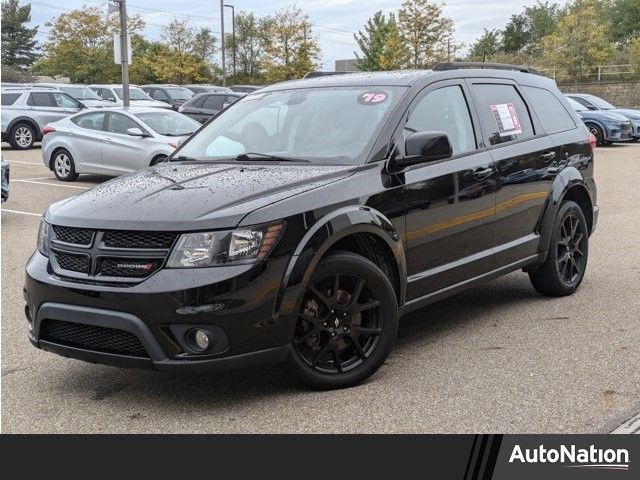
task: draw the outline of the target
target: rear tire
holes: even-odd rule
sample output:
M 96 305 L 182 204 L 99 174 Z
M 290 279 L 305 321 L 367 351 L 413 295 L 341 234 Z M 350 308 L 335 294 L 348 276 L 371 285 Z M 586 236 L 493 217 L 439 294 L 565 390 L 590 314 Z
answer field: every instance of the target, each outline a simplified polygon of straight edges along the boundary
M 396 338 L 398 326 L 398 307 L 395 292 L 388 279 L 379 267 L 364 257 L 348 252 L 333 254 L 323 259 L 311 278 L 301 302 L 292 344 L 292 350 L 286 365 L 292 373 L 305 384 L 316 389 L 337 389 L 357 385 L 376 372 L 386 359 Z
M 536 290 L 544 295 L 557 297 L 569 295 L 575 292 L 582 282 L 586 270 L 588 255 L 588 246 L 589 234 L 585 217 L 579 205 L 572 201 L 566 201 L 561 205 L 554 224 L 550 246 L 545 262 L 536 270 L 529 273 L 530 280 Z
M 64 181 L 73 181 L 77 179 L 78 175 L 75 169 L 75 165 L 72 155 L 65 149 L 59 149 L 53 154 L 52 164 L 54 173 L 59 180 Z
M 18 150 L 27 150 L 33 148 L 34 142 L 35 144 L 36 133 L 33 127 L 29 123 L 19 122 L 11 128 L 8 140 L 12 148 Z

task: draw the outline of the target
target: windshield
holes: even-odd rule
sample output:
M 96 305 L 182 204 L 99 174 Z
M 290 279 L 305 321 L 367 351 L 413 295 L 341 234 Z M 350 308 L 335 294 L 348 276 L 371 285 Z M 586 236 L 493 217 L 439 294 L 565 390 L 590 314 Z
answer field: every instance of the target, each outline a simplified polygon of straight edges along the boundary
M 182 100 L 186 100 L 190 99 L 193 95 L 191 91 L 185 88 L 179 87 L 165 87 L 165 89 L 169 95 L 173 99 Z
M 567 97 L 566 97 L 571 107 L 576 111 L 587 111 L 588 109 L 584 106 L 571 98 Z
M 156 112 L 151 112 L 134 114 L 150 128 L 158 134 L 168 136 L 182 136 L 189 135 L 196 131 L 202 124 L 180 113 L 172 111 L 160 111 Z
M 130 100 L 153 100 L 149 96 L 140 89 L 134 87 L 130 87 Z M 121 100 L 123 96 L 123 88 L 114 88 L 116 94 Z
M 199 159 L 234 158 L 245 153 L 257 153 L 304 160 L 314 163 L 331 164 L 354 164 L 362 162 L 386 116 L 406 89 L 402 87 L 335 87 L 286 90 L 254 93 L 241 98 L 209 124 L 174 155 Z
M 82 86 L 65 86 L 60 88 L 59 86 L 60 90 L 74 98 L 80 100 L 101 100 L 101 97 L 88 87 Z
M 608 110 L 613 109 L 617 108 L 616 107 L 602 99 L 598 97 L 590 95 L 589 95 L 585 97 L 585 98 L 599 109 Z

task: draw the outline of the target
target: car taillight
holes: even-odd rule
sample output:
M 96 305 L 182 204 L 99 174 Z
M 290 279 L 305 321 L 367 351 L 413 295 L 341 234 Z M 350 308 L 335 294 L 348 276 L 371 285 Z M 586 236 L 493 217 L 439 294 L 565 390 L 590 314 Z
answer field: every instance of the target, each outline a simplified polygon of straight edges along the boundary
M 589 143 L 592 150 L 592 151 L 596 149 L 597 145 L 597 140 L 595 136 L 590 132 L 589 133 Z
M 179 112 L 183 112 L 185 111 L 185 107 L 181 106 L 180 106 L 177 111 Z
M 56 131 L 55 128 L 49 125 L 46 125 L 43 129 L 42 131 L 43 135 L 47 135 L 45 134 L 51 133 Z

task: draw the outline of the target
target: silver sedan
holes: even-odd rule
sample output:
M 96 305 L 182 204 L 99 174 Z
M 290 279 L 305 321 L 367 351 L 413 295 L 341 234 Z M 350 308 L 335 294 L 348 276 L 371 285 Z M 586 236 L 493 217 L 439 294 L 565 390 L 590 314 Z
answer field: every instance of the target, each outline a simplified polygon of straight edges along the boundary
M 82 173 L 116 176 L 153 165 L 167 158 L 175 149 L 179 143 L 198 129 L 201 124 L 177 112 L 149 107 L 129 107 L 84 111 L 43 127 L 42 153 L 44 165 L 54 172 L 57 178 L 64 181 L 73 181 Z

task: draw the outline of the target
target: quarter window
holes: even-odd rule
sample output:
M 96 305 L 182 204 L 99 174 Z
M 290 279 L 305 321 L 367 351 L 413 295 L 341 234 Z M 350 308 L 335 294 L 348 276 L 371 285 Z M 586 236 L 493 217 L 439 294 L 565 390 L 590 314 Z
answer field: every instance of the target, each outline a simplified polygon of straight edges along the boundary
M 485 139 L 490 145 L 494 145 L 517 140 L 525 139 L 534 136 L 534 132 L 531 119 L 526 104 L 514 86 L 501 84 L 473 84 L 473 90 L 477 100 L 478 109 L 484 132 Z
M 1 104 L 2 106 L 13 105 L 16 101 L 21 95 L 20 93 L 5 93 L 1 94 Z
M 52 99 L 50 93 L 38 92 L 32 92 L 29 96 L 27 103 L 28 105 L 33 106 L 47 107 L 51 107 L 55 106 Z
M 77 116 L 72 118 L 71 121 L 77 125 L 82 128 L 93 130 L 103 130 L 104 120 L 106 113 L 102 112 L 95 112 Z
M 557 97 L 549 91 L 544 89 L 533 87 L 523 87 L 524 93 L 528 98 L 533 109 L 534 109 L 543 125 L 546 132 L 551 133 L 561 132 L 575 128 L 575 124 L 571 116 Z
M 441 88 L 430 92 L 415 106 L 404 128 L 403 136 L 405 140 L 411 133 L 425 131 L 443 131 L 448 135 L 454 155 L 471 151 L 476 149 L 473 126 L 468 107 L 461 86 L 456 85 Z

